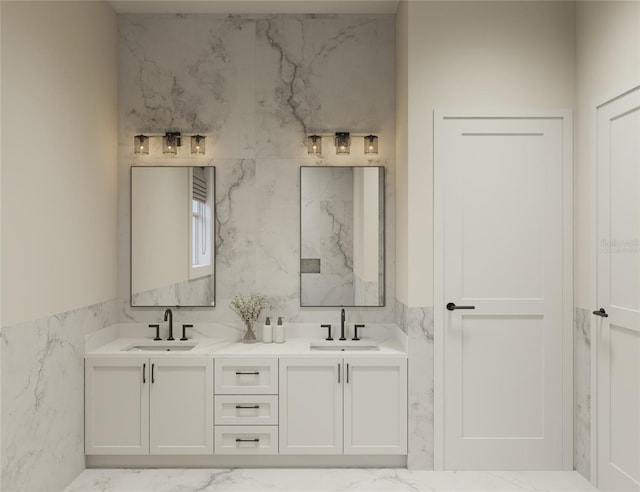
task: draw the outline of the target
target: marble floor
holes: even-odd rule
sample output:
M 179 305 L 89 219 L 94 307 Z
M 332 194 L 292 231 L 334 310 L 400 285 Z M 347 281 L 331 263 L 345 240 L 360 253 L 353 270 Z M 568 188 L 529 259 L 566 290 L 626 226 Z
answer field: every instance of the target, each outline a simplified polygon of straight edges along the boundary
M 224 492 L 228 491 L 257 492 L 289 491 L 294 492 L 387 492 L 404 491 L 421 492 L 425 491 L 442 492 L 534 491 L 539 492 L 584 492 L 597 490 L 576 472 L 453 472 L 409 471 L 404 469 L 97 469 L 88 469 L 83 472 L 66 488 L 65 492 Z

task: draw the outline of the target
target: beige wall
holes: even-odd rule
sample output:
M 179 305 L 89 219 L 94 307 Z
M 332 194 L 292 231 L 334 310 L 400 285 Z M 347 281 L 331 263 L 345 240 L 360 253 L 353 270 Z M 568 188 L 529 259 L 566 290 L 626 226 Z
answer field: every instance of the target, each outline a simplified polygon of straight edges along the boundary
M 594 228 L 595 199 L 595 158 L 596 106 L 611 97 L 640 84 L 640 1 L 595 1 L 591 2 L 578 2 L 576 11 L 577 45 L 577 92 L 575 125 L 574 202 L 574 292 L 575 306 L 583 308 L 594 308 L 592 297 L 594 289 L 593 280 L 593 252 L 597 246 Z
M 406 140 L 398 139 L 399 147 L 406 147 L 406 159 L 402 148 L 397 151 L 398 175 L 398 298 L 410 306 L 431 306 L 433 302 L 433 110 L 457 108 L 534 109 L 538 108 L 565 109 L 574 107 L 575 67 L 575 4 L 571 2 L 432 2 L 410 1 L 400 7 L 398 18 L 399 50 L 407 49 L 407 60 L 398 62 L 407 66 L 407 112 L 398 116 L 406 119 L 406 128 L 398 122 L 398 135 L 407 135 Z M 403 89 L 398 83 L 398 109 L 402 108 Z M 402 33 L 407 30 L 408 48 L 403 48 Z M 400 257 L 406 251 L 406 260 Z
M 3 2 L 2 9 L 2 182 L 2 325 L 6 326 L 89 305 L 116 297 L 117 122 L 117 26 L 115 13 L 106 2 Z
M 408 277 L 408 198 L 407 193 L 408 189 L 407 176 L 408 164 L 407 160 L 408 144 L 408 65 L 409 43 L 408 2 L 401 0 L 396 15 L 396 180 L 395 184 L 396 210 L 395 220 L 396 234 L 396 298 L 407 306 L 409 304 Z

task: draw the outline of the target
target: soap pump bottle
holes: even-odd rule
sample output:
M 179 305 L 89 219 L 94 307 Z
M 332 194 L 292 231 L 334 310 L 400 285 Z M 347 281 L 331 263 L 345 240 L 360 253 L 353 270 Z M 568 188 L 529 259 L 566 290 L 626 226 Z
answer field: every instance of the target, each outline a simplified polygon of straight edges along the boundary
M 274 341 L 277 343 L 284 343 L 285 341 L 285 328 L 282 319 L 282 317 L 278 317 L 277 324 L 274 329 Z
M 266 320 L 265 324 L 263 327 L 263 335 L 262 339 L 263 343 L 272 343 L 273 341 L 273 331 L 270 317 L 267 317 Z

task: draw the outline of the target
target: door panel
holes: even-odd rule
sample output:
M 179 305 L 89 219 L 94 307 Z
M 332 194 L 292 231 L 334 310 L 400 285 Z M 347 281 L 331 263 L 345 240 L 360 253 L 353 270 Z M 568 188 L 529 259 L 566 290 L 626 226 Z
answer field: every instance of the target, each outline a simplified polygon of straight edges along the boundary
M 593 317 L 596 331 L 597 369 L 597 472 L 599 489 L 606 491 L 640 491 L 640 233 L 640 108 L 640 89 L 636 89 L 599 107 L 597 118 L 598 157 L 597 162 L 597 221 L 598 245 L 597 268 L 597 305 L 594 309 L 604 308 L 609 317 Z
M 342 380 L 344 376 L 344 370 L 341 358 L 325 358 L 321 359 L 280 359 L 279 430 L 279 454 L 341 454 L 343 450 L 343 399 Z
M 150 393 L 150 454 L 213 454 L 213 359 L 172 358 L 151 358 L 152 374 Z
M 509 316 L 493 317 L 463 316 L 462 321 L 462 433 L 463 439 L 478 438 L 510 438 L 515 436 L 520 438 L 539 439 L 544 438 L 544 372 L 543 368 L 544 354 L 544 325 L 541 317 L 519 317 Z M 513 360 L 519 360 L 519 364 L 513 364 Z
M 435 319 L 442 323 L 443 345 L 443 464 L 445 469 L 562 469 L 564 452 L 563 381 L 566 369 L 563 359 L 563 339 L 570 328 L 564 321 L 572 308 L 570 298 L 566 301 L 566 227 L 570 228 L 570 217 L 566 212 L 566 177 L 570 168 L 570 117 L 565 114 L 551 117 L 473 117 L 453 115 L 436 115 L 436 186 L 441 188 L 436 208 L 441 234 L 440 256 L 435 259 L 442 262 L 440 296 L 443 300 Z M 450 310 L 444 307 L 449 303 L 474 309 Z
M 407 454 L 407 359 L 353 358 L 345 358 L 344 400 L 344 454 Z
M 149 449 L 149 422 L 148 418 L 149 404 L 149 364 L 147 358 L 89 358 L 85 359 L 85 453 L 89 455 L 122 455 L 147 454 Z

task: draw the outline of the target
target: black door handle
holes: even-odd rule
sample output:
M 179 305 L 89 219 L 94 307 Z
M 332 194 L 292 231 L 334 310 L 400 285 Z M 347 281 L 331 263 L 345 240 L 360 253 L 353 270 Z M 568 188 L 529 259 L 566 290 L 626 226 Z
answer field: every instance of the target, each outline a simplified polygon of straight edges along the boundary
M 604 308 L 600 308 L 599 310 L 593 312 L 594 315 L 606 318 L 609 316 L 606 312 Z
M 446 305 L 446 309 L 450 311 L 458 310 L 462 309 L 467 310 L 471 310 L 475 309 L 475 306 L 458 306 L 454 303 L 451 302 Z

